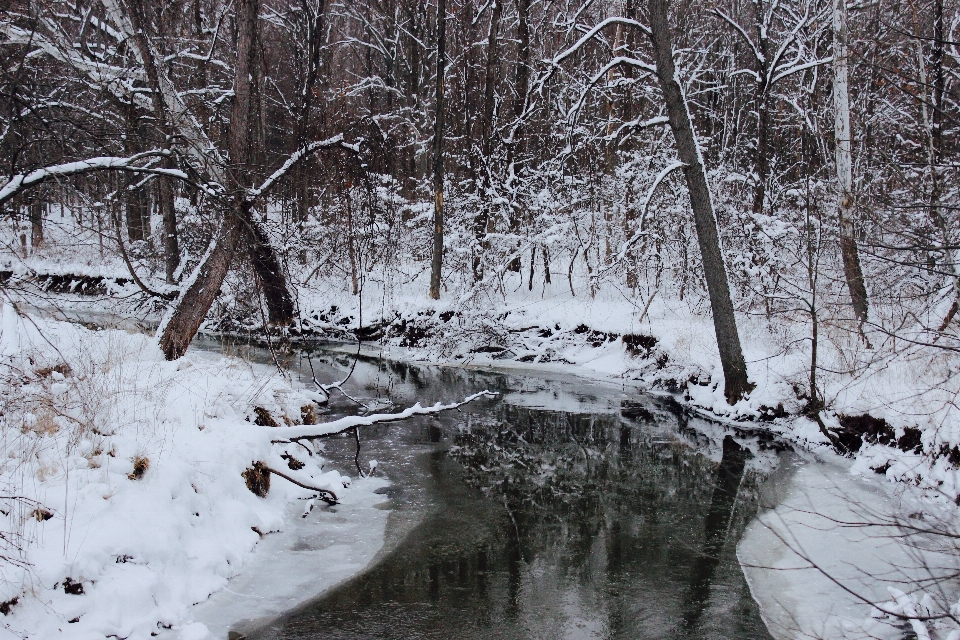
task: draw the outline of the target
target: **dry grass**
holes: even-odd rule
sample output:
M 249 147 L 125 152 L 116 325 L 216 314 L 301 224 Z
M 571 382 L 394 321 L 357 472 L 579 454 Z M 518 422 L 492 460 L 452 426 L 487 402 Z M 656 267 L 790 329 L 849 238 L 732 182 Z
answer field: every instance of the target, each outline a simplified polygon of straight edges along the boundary
M 138 455 L 133 458 L 133 471 L 128 476 L 129 479 L 134 480 L 140 480 L 144 475 L 150 466 L 150 462 L 148 458 L 144 456 Z

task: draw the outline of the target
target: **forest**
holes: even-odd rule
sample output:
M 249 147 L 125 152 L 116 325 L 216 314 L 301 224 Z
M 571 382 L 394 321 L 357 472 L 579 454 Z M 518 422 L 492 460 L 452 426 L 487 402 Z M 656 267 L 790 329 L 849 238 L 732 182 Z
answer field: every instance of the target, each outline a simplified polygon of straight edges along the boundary
M 834 456 L 854 477 L 881 478 L 890 491 L 906 491 L 939 515 L 919 533 L 954 545 L 960 493 L 960 120 L 960 5 L 952 0 L 246 0 L 5 0 L 0 11 L 0 408 L 7 463 L 0 464 L 5 522 L 0 528 L 0 614 L 23 616 L 19 633 L 52 632 L 39 604 L 15 606 L 30 575 L 60 599 L 85 569 L 30 549 L 70 548 L 71 465 L 101 474 L 113 463 L 124 485 L 155 475 L 177 428 L 189 423 L 199 444 L 208 419 L 224 423 L 195 452 L 229 446 L 234 473 L 216 484 L 265 520 L 252 527 L 261 537 L 304 490 L 333 503 L 350 480 L 312 467 L 297 477 L 302 451 L 337 433 L 356 438 L 356 495 L 375 502 L 377 462 L 361 467 L 361 428 L 385 422 L 390 401 L 369 399 L 350 379 L 362 356 L 426 364 L 582 376 L 669 398 L 695 418 L 728 426 L 727 436 L 708 436 L 717 461 L 733 455 L 729 438 L 773 437 L 806 454 Z M 929 579 L 945 592 L 928 603 L 929 583 L 854 598 L 925 637 L 960 638 L 952 581 L 960 567 Z M 206 637 L 185 611 L 223 586 L 214 580 L 167 613 L 142 615 L 188 640 Z M 406 417 L 490 404 L 495 393 L 468 385 L 400 413 Z M 261 364 L 216 364 L 204 359 L 212 340 L 259 344 Z M 303 359 L 314 345 L 330 343 L 355 359 L 350 367 L 331 359 L 328 381 Z M 266 497 L 272 474 L 291 481 L 268 519 L 249 501 Z M 241 429 L 277 428 L 273 441 L 251 432 L 230 445 L 228 422 Z M 775 637 L 814 637 L 804 624 L 780 636 L 755 591 L 765 623 Z M 360 394 L 360 422 L 329 408 Z M 200 489 L 186 481 L 189 455 L 164 482 Z M 258 540 L 242 538 L 224 554 L 245 558 Z M 171 389 L 209 389 L 188 402 Z M 902 518 L 874 505 L 886 528 Z M 42 533 L 46 521 L 61 522 L 61 538 Z M 115 633 L 146 634 L 142 619 Z M 478 438 L 502 456 L 501 439 Z M 90 621 L 93 637 L 115 628 Z M 121 433 L 118 424 L 151 424 Z

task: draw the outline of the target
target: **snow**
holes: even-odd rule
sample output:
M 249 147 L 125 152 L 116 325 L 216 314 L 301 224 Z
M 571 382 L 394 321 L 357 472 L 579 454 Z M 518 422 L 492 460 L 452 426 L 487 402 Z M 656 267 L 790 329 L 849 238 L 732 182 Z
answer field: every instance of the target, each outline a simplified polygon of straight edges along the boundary
M 772 635 L 779 640 L 806 638 L 833 639 L 901 638 L 903 623 L 881 615 L 871 602 L 888 612 L 904 613 L 911 599 L 938 603 L 941 613 L 956 601 L 953 580 L 942 580 L 938 587 L 945 590 L 932 598 L 917 588 L 933 578 L 945 578 L 960 568 L 955 548 L 941 540 L 915 535 L 896 525 L 898 517 L 921 526 L 929 526 L 937 505 L 894 493 L 888 483 L 851 476 L 849 461 L 829 454 L 796 465 L 787 481 L 778 483 L 781 494 L 767 497 L 773 504 L 749 525 L 738 547 L 738 555 L 753 596 Z M 887 603 L 892 597 L 900 603 L 899 609 Z M 915 620 L 914 631 L 927 625 Z
M 6 564 L 0 585 L 0 601 L 18 600 L 0 626 L 0 638 L 148 638 L 163 631 L 164 636 L 199 639 L 225 628 L 237 612 L 268 616 L 291 597 L 291 588 L 303 599 L 365 567 L 380 548 L 386 512 L 375 507 L 385 498 L 373 492 L 385 483 L 376 477 L 353 481 L 332 469 L 324 469 L 320 452 L 300 446 L 271 444 L 270 428 L 251 425 L 254 405 L 266 408 L 275 418 L 299 419 L 299 408 L 310 402 L 294 382 L 269 369 L 234 359 L 193 352 L 175 362 L 164 361 L 154 339 L 117 330 L 95 332 L 67 323 L 18 315 L 8 301 L 0 312 L 0 356 L 4 386 L 1 479 L 5 497 L 0 529 L 20 545 L 2 549 L 18 563 Z M 257 460 L 286 471 L 283 454 L 295 456 L 305 466 L 288 474 L 314 485 L 335 490 L 342 504 L 327 509 L 319 508 L 301 517 L 313 493 L 274 476 L 266 499 L 248 491 L 241 473 Z M 302 567 L 324 571 L 321 577 L 307 573 L 284 586 L 281 573 L 265 580 L 261 593 L 248 570 L 263 572 L 285 545 L 319 536 L 330 543 L 288 557 Z M 243 575 L 236 591 L 249 596 L 242 607 L 224 595 L 203 609 L 203 620 L 191 607 L 228 588 L 230 578 Z
M 245 563 L 243 572 L 230 581 L 229 586 L 215 593 L 205 602 L 193 608 L 191 615 L 197 624 L 203 624 L 212 638 L 225 638 L 230 629 L 243 632 L 275 617 L 358 573 L 371 563 L 383 545 L 389 512 L 378 507 L 387 497 L 372 492 L 388 484 L 384 479 L 368 476 L 354 482 L 354 489 L 360 489 L 351 501 L 333 508 L 315 509 L 305 515 L 299 505 L 289 505 L 286 515 L 288 524 L 282 533 L 268 536 L 261 541 Z

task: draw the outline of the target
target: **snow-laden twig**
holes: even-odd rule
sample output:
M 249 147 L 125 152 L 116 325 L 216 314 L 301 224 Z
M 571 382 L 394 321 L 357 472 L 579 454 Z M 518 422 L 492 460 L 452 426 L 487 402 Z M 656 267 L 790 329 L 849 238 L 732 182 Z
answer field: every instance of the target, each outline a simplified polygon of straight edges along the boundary
M 330 422 L 318 425 L 301 425 L 271 428 L 266 432 L 273 440 L 284 439 L 294 440 L 326 437 L 344 432 L 357 427 L 368 426 L 375 424 L 405 420 L 414 416 L 435 414 L 461 407 L 481 397 L 495 398 L 500 394 L 485 390 L 468 396 L 461 401 L 448 404 L 437 403 L 431 406 L 424 407 L 417 403 L 397 413 L 387 414 L 374 414 L 362 416 L 349 416 Z
M 592 277 L 599 278 L 625 259 L 628 250 L 637 242 L 642 238 L 646 237 L 650 234 L 644 230 L 646 217 L 648 212 L 649 205 L 654 195 L 656 190 L 663 180 L 671 173 L 677 169 L 685 167 L 684 163 L 678 160 L 673 162 L 659 172 L 649 190 L 643 204 L 639 225 L 639 230 L 630 238 L 623 243 L 617 255 L 607 266 L 600 270 Z

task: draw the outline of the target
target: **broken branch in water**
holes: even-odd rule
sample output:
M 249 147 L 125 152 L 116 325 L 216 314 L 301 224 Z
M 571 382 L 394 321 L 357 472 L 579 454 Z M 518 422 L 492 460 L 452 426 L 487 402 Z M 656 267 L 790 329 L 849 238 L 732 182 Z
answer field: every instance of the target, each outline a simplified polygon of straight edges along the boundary
M 399 421 L 418 415 L 430 415 L 458 408 L 482 397 L 496 398 L 500 394 L 485 390 L 466 397 L 462 401 L 449 404 L 437 403 L 428 407 L 424 407 L 417 403 L 397 413 L 385 414 L 370 414 L 362 416 L 349 416 L 333 421 L 317 425 L 299 425 L 273 428 L 269 430 L 270 437 L 280 436 L 286 440 L 272 440 L 275 442 L 293 442 L 304 439 L 311 439 L 335 436 L 358 427 L 369 426 L 380 423 Z

